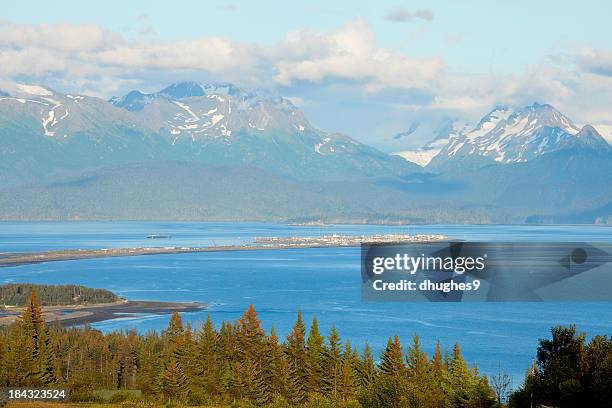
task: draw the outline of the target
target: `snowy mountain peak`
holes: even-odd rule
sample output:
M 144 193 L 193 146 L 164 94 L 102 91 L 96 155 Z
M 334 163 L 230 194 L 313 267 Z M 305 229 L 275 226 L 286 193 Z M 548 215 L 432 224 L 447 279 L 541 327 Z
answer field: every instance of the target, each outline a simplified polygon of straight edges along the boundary
M 279 136 L 297 140 L 310 146 L 309 150 L 319 155 L 337 154 L 343 151 L 349 151 L 353 142 L 349 138 L 328 134 L 313 128 L 308 122 L 301 111 L 289 100 L 267 90 L 245 90 L 228 83 L 219 83 L 177 82 L 155 93 L 149 94 L 134 90 L 122 97 L 112 98 L 109 102 L 115 106 L 131 112 L 155 132 L 167 136 L 173 145 L 189 146 L 194 145 L 206 145 L 217 142 L 230 145 L 242 137 L 269 138 L 276 141 Z
M 531 105 L 520 109 L 514 110 L 507 107 L 498 107 L 493 110 L 483 117 L 476 127 L 465 135 L 470 140 L 476 140 L 486 135 L 493 136 L 498 139 L 505 139 L 509 137 L 527 137 L 546 126 L 560 129 L 575 136 L 580 130 L 565 116 L 549 104 L 541 104 L 536 102 Z
M 544 126 L 557 127 L 570 134 L 574 135 L 578 133 L 580 129 L 568 118 L 549 104 L 539 104 L 537 102 L 514 113 L 513 113 L 509 119 L 516 121 L 526 117 L 530 123 L 535 124 L 540 127 Z
M 536 103 L 516 110 L 505 106 L 498 106 L 488 113 L 470 130 L 450 132 L 448 138 L 444 139 L 437 137 L 416 151 L 399 154 L 409 160 L 414 153 L 428 153 L 429 162 L 435 167 L 449 160 L 464 159 L 471 157 L 491 160 L 501 163 L 525 162 L 551 152 L 579 146 L 588 148 L 609 149 L 609 145 L 592 126 L 586 126 L 581 130 L 571 120 L 549 104 Z
M 155 96 L 152 94 L 146 94 L 141 92 L 137 90 L 134 90 L 122 97 L 113 97 L 108 101 L 112 104 L 118 107 L 124 108 L 130 111 L 136 111 L 141 109 L 153 100 Z
M 113 126 L 130 126 L 134 124 L 121 112 L 111 112 L 112 108 L 102 100 L 77 94 L 64 94 L 39 85 L 14 83 L 4 87 L 8 88 L 0 97 L 0 111 L 5 115 L 3 119 L 12 118 L 19 118 L 20 123 L 25 124 L 38 132 L 45 137 L 63 141 L 67 141 L 75 135 L 87 129 L 90 121 L 115 115 Z
M 612 151 L 612 147 L 608 143 L 594 127 L 590 125 L 584 125 L 576 136 L 577 141 L 583 146 L 604 151 Z
M 193 81 L 185 81 L 172 84 L 157 93 L 159 95 L 174 99 L 182 99 L 192 97 L 199 97 L 209 95 L 221 95 L 230 96 L 247 95 L 247 92 L 236 86 L 230 83 L 223 82 L 217 83 L 201 83 Z
M 206 93 L 203 87 L 199 83 L 195 82 L 181 82 L 177 83 L 174 83 L 160 91 L 159 93 L 166 96 L 177 99 L 181 99 L 186 97 L 201 96 L 205 95 Z
M 113 97 L 108 101 L 118 107 L 133 111 L 137 111 L 142 109 L 147 105 L 158 99 L 162 99 L 178 101 L 191 98 L 204 98 L 215 99 L 220 102 L 222 102 L 229 98 L 233 99 L 235 103 L 242 102 L 247 102 L 250 106 L 263 101 L 272 102 L 280 109 L 295 109 L 290 101 L 262 90 L 250 91 L 246 91 L 230 83 L 202 83 L 191 81 L 184 81 L 171 84 L 167 87 L 155 93 L 146 93 L 136 90 L 130 92 L 122 97 Z
M 554 151 L 573 145 L 575 137 L 581 130 L 572 121 L 549 104 L 535 103 L 529 106 L 513 111 L 509 109 L 497 109 L 486 115 L 472 131 L 466 133 L 464 140 L 453 140 L 440 152 L 441 156 L 436 159 L 437 162 L 452 157 L 481 156 L 501 163 L 524 162 Z
M 513 113 L 509 108 L 502 106 L 498 106 L 491 111 L 482 118 L 471 132 L 469 132 L 468 138 L 476 138 L 491 131 L 501 122 L 506 120 Z

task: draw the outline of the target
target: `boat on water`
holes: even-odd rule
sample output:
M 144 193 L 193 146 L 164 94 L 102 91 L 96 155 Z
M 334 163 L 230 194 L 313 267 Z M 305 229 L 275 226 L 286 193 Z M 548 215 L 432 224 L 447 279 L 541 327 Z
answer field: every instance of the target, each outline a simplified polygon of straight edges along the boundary
M 148 239 L 160 239 L 169 238 L 171 237 L 167 235 L 157 234 L 152 234 L 147 236 Z

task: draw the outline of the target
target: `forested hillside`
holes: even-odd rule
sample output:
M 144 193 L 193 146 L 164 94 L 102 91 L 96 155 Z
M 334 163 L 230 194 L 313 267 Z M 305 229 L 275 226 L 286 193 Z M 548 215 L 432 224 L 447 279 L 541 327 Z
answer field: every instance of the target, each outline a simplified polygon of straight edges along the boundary
M 154 401 L 153 407 L 166 402 L 204 406 L 335 407 L 402 407 L 409 406 L 432 407 L 490 407 L 496 404 L 494 394 L 485 377 L 469 366 L 462 357 L 459 345 L 455 345 L 450 355 L 437 345 L 433 357 L 427 356 L 415 335 L 411 345 L 405 350 L 397 336 L 390 338 L 379 363 L 367 347 L 359 354 L 348 340 L 342 341 L 336 329 L 332 329 L 327 338 L 321 334 L 315 317 L 308 332 L 299 312 L 293 329 L 285 340 L 280 340 L 274 332 L 265 333 L 252 305 L 235 323 L 224 322 L 217 331 L 209 318 L 201 327 L 184 326 L 178 313 L 173 315 L 166 330 L 160 334 L 153 332 L 141 336 L 133 332 L 116 332 L 104 334 L 90 328 L 63 329 L 45 326 L 37 296 L 33 293 L 22 319 L 7 329 L 0 331 L 0 386 L 40 387 L 45 386 L 62 386 L 71 389 L 71 400 L 101 400 L 98 390 L 142 390 L 143 403 Z M 124 392 L 114 394 L 114 399 L 135 398 Z

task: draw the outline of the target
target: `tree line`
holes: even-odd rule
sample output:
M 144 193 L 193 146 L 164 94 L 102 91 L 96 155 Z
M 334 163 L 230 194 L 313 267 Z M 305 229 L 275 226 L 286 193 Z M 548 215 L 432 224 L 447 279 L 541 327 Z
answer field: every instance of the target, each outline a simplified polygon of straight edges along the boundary
M 110 291 L 103 289 L 95 289 L 77 285 L 41 285 L 20 283 L 0 285 L 0 307 L 7 305 L 14 306 L 25 306 L 33 292 L 36 291 L 40 303 L 45 306 L 55 306 L 72 305 L 89 304 L 110 303 L 118 301 L 120 298 Z
M 105 333 L 89 328 L 64 328 L 45 324 L 37 294 L 33 292 L 21 319 L 0 332 L 0 386 L 62 386 L 71 389 L 71 400 L 96 400 L 96 390 L 142 390 L 144 400 L 169 403 L 214 406 L 320 407 L 493 407 L 498 405 L 493 391 L 486 378 L 464 360 L 459 345 L 455 344 L 451 352 L 443 351 L 438 341 L 432 357 L 424 352 L 418 336 L 414 335 L 410 347 L 403 347 L 398 336 L 390 337 L 378 362 L 367 344 L 360 354 L 348 339 L 343 341 L 334 326 L 326 337 L 321 334 L 316 317 L 312 321 L 308 331 L 299 311 L 292 331 L 281 341 L 273 329 L 266 334 L 252 305 L 235 323 L 223 322 L 217 330 L 209 317 L 199 328 L 184 324 L 178 312 L 172 315 L 167 328 L 161 333 L 151 332 L 141 336 L 134 331 Z
M 585 333 L 578 333 L 575 326 L 564 327 L 558 326 L 551 329 L 551 339 L 542 339 L 537 350 L 537 360 L 527 372 L 525 380 L 522 386 L 510 396 L 510 407 L 518 408 L 545 407 L 585 407 L 612 408 L 612 338 L 599 335 L 594 337 L 587 343 Z

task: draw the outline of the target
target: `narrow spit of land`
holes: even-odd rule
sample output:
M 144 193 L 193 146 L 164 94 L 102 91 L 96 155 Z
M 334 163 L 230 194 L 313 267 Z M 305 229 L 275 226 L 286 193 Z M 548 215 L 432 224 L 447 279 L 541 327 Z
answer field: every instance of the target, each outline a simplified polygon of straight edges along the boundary
M 424 234 L 420 235 L 409 235 L 387 234 L 385 235 L 361 236 L 329 235 L 318 237 L 278 237 L 256 238 L 252 244 L 199 247 L 176 247 L 172 246 L 160 247 L 111 248 L 95 249 L 72 249 L 25 253 L 0 253 L 0 267 L 9 267 L 30 264 L 49 262 L 97 258 L 188 253 L 205 252 L 240 251 L 269 250 L 304 248 L 341 247 L 352 247 L 359 246 L 364 243 L 394 243 L 438 241 L 446 239 L 441 235 Z
M 117 302 L 88 305 L 43 306 L 43 317 L 47 323 L 57 323 L 62 327 L 76 326 L 132 316 L 145 315 L 160 315 L 169 314 L 175 312 L 190 312 L 205 309 L 207 305 L 195 302 L 170 302 L 148 301 L 136 301 L 122 300 Z M 4 309 L 0 309 L 0 326 L 11 324 L 23 314 L 24 307 L 7 307 Z

